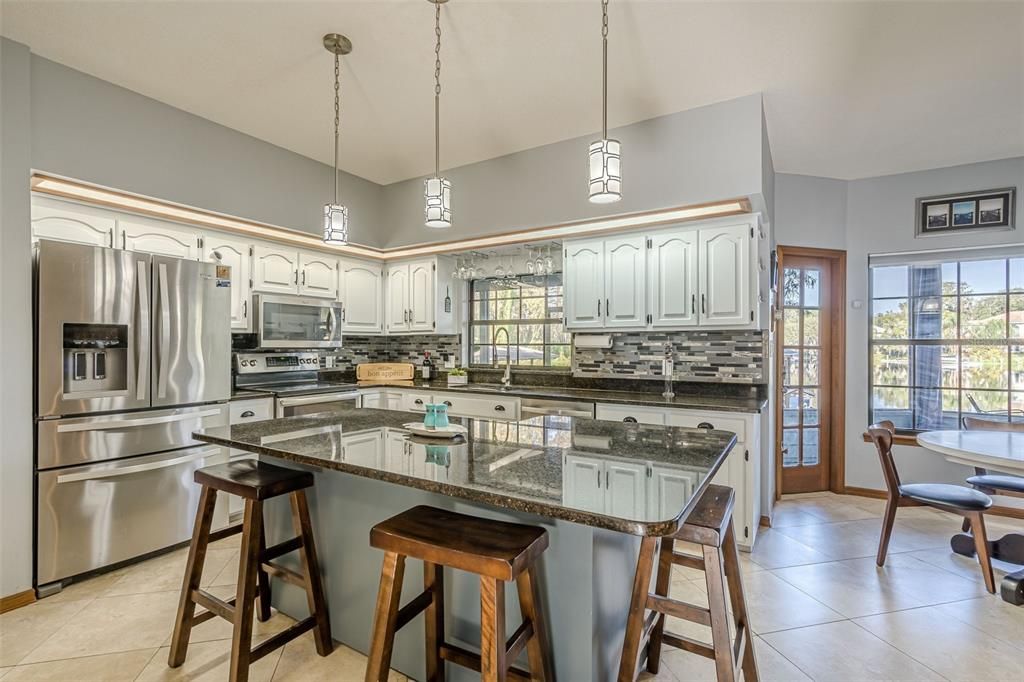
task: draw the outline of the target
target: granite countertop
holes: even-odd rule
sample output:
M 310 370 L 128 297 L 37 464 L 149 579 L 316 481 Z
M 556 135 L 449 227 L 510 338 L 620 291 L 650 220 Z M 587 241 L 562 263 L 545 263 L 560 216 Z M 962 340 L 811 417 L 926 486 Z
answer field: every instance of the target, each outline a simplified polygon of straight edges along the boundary
M 454 418 L 450 422 L 466 426 L 468 433 L 457 442 L 413 436 L 403 425 L 415 421 L 417 416 L 402 412 L 344 407 L 340 411 L 204 429 L 193 434 L 195 439 L 313 466 L 384 481 L 503 508 L 641 536 L 664 536 L 675 532 L 735 444 L 735 434 L 726 431 L 642 425 L 564 417 L 537 417 L 517 422 Z M 676 498 L 642 505 L 623 516 L 593 511 L 604 499 L 604 489 L 596 495 L 587 474 L 608 461 L 646 469 L 641 475 L 668 475 L 685 479 L 690 485 L 665 486 Z M 574 487 L 568 480 L 567 464 L 583 475 Z M 375 450 L 371 445 L 374 433 L 380 440 Z
M 767 400 L 749 397 L 713 396 L 681 392 L 672 398 L 665 398 L 659 393 L 593 389 L 582 389 L 567 387 L 515 385 L 504 391 L 499 384 L 474 383 L 460 386 L 450 386 L 444 381 L 416 381 L 359 381 L 358 385 L 365 388 L 382 387 L 398 387 L 428 390 L 504 395 L 529 398 L 544 398 L 646 406 L 712 410 L 716 411 L 746 413 L 760 413 L 767 404 Z

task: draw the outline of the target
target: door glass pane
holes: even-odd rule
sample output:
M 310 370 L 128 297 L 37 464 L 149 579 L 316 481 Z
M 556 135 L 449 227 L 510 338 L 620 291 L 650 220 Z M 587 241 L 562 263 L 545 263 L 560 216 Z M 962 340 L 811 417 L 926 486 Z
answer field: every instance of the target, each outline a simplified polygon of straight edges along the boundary
M 803 433 L 802 455 L 801 459 L 804 466 L 813 466 L 819 463 L 819 428 L 804 428 Z
M 819 301 L 820 295 L 819 295 L 821 275 L 820 271 L 816 269 L 807 269 L 804 274 L 804 307 L 817 307 L 820 305 Z
M 805 385 L 817 385 L 819 382 L 819 350 L 811 349 L 803 350 L 803 374 L 802 383 Z
M 800 388 L 786 388 L 783 394 L 783 426 L 791 426 L 799 424 L 800 397 Z
M 788 346 L 795 346 L 800 345 L 800 310 L 797 308 L 788 308 L 784 310 L 784 344 Z
M 800 400 L 803 416 L 803 425 L 817 425 L 819 422 L 819 394 L 818 389 L 812 388 L 803 388 L 801 392 Z
M 818 310 L 803 310 L 803 345 L 814 346 L 819 345 L 819 316 L 820 314 Z
M 800 304 L 800 270 L 793 268 L 784 268 L 783 291 L 783 303 L 784 307 L 798 307 Z
M 800 350 L 792 348 L 785 348 L 783 352 L 782 377 L 783 385 L 787 387 L 800 384 Z
M 783 429 L 782 444 L 783 451 L 782 456 L 783 467 L 787 468 L 798 466 L 800 458 L 799 449 L 799 433 L 797 429 Z

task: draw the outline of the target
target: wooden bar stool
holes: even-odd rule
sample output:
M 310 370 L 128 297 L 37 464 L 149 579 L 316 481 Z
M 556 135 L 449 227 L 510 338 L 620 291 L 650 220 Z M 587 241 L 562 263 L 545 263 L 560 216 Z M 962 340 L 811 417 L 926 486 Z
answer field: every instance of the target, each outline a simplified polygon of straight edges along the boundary
M 417 506 L 374 526 L 370 534 L 371 546 L 385 551 L 366 677 L 367 682 L 387 680 L 395 633 L 421 612 L 426 612 L 426 681 L 431 682 L 445 679 L 444 660 L 478 671 L 484 681 L 504 680 L 508 677 L 554 681 L 552 665 L 536 579 L 536 561 L 548 545 L 548 535 L 543 528 L 484 519 L 426 506 Z M 479 575 L 481 591 L 481 655 L 445 642 L 443 569 L 444 565 Z M 399 609 L 406 557 L 421 559 L 424 566 L 424 591 Z M 505 619 L 505 582 L 516 581 L 523 621 L 519 628 L 506 640 Z M 525 646 L 532 671 L 528 672 L 510 666 Z
M 649 593 L 657 538 L 644 538 L 641 546 L 618 678 L 619 682 L 632 682 L 637 678 L 643 650 L 647 649 L 646 671 L 656 674 L 659 669 L 662 643 L 713 659 L 716 664 L 717 679 L 721 682 L 735 680 L 741 668 L 745 682 L 757 682 L 758 676 L 739 570 L 739 561 L 732 521 L 734 490 L 711 484 L 681 528 L 674 536 L 662 538 L 654 594 Z M 706 579 L 709 608 L 668 598 L 672 565 L 680 565 L 703 571 Z M 707 626 L 711 629 L 712 644 L 664 631 L 666 615 Z M 701 545 L 702 556 L 673 551 L 676 540 Z M 735 643 L 730 641 L 729 608 L 726 602 L 728 592 L 735 632 Z
M 327 606 L 321 582 L 318 562 L 305 492 L 314 483 L 311 473 L 248 460 L 202 468 L 195 472 L 195 481 L 203 486 L 182 587 L 168 661 L 170 667 L 178 667 L 184 663 L 192 627 L 217 616 L 234 623 L 229 678 L 233 682 L 247 681 L 251 664 L 307 631 L 313 630 L 318 655 L 327 656 L 333 649 Z M 245 498 L 244 521 L 241 528 L 234 531 L 243 533 L 235 598 L 225 601 L 200 588 L 200 582 L 218 490 Z M 310 616 L 251 649 L 254 602 L 259 597 L 258 617 L 262 622 L 270 618 L 270 574 L 306 589 Z M 293 525 L 297 536 L 274 546 L 266 547 L 262 512 L 264 500 L 286 494 L 290 495 Z M 300 553 L 302 573 L 271 562 L 276 558 L 296 550 Z M 204 613 L 194 614 L 197 603 L 205 608 Z

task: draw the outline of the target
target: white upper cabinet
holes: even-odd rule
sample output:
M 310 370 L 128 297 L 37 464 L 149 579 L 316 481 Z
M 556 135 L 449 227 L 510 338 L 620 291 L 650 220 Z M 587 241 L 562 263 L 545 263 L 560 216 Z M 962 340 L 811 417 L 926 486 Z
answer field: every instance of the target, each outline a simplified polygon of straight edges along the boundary
M 33 195 L 31 213 L 32 235 L 33 242 L 41 238 L 105 247 L 114 247 L 117 227 L 116 214 L 108 211 Z
M 597 329 L 605 327 L 602 313 L 604 301 L 604 242 L 598 239 L 573 242 L 566 245 L 563 281 L 566 327 L 573 329 Z
M 646 309 L 646 239 L 642 236 L 631 236 L 605 240 L 604 245 L 604 328 L 633 328 L 645 325 Z
M 343 310 L 343 332 L 349 334 L 382 334 L 384 325 L 383 314 L 384 277 L 381 265 L 343 259 L 339 263 L 339 297 Z
M 713 328 L 747 327 L 756 329 L 759 273 L 752 270 L 756 265 L 754 232 L 755 218 L 747 217 L 677 227 L 641 235 L 629 235 L 566 242 L 563 280 L 567 328 L 574 330 L 609 330 L 682 329 L 694 326 Z
M 386 329 L 387 333 L 404 332 L 409 331 L 410 325 L 409 294 L 409 264 L 404 264 L 388 265 L 386 305 Z
M 751 227 L 745 224 L 715 228 L 699 230 L 699 266 L 701 281 L 700 301 L 701 321 L 708 325 L 744 325 L 753 321 L 753 309 L 751 305 L 751 280 L 750 263 Z
M 652 235 L 649 239 L 650 248 L 648 252 L 648 312 L 651 326 L 662 328 L 676 328 L 692 326 L 698 323 L 697 305 L 698 275 L 697 232 L 693 230 L 673 230 Z
M 304 251 L 298 253 L 299 276 L 298 293 L 303 296 L 337 299 L 338 295 L 338 262 L 336 258 L 325 254 Z
M 215 233 L 207 233 L 203 238 L 203 261 L 222 264 L 230 267 L 231 293 L 231 330 L 236 331 L 251 331 L 251 260 L 252 246 L 248 240 Z
M 298 285 L 298 255 L 295 250 L 267 243 L 258 243 L 254 245 L 253 268 L 253 289 L 258 292 L 269 293 L 296 294 Z
M 436 292 L 434 272 L 435 265 L 433 260 L 417 262 L 409 264 L 409 285 L 410 331 L 426 332 L 428 333 L 434 331 L 434 323 Z
M 122 248 L 130 251 L 147 253 L 191 260 L 199 260 L 200 250 L 200 234 L 196 230 L 183 225 L 139 217 L 132 216 L 122 218 L 118 221 Z

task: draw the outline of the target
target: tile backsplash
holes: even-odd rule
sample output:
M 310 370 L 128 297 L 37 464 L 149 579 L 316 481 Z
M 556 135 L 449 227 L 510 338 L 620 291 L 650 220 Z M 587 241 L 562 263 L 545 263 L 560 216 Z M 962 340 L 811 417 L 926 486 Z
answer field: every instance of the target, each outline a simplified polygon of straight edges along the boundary
M 766 343 L 767 336 L 763 331 L 719 331 L 647 332 L 612 334 L 613 346 L 607 349 L 586 349 L 574 348 L 572 370 L 575 377 L 611 377 L 661 380 L 665 343 L 671 343 L 675 351 L 674 381 L 762 384 L 768 383 Z
M 453 355 L 457 361 L 460 356 L 461 340 L 460 335 L 426 335 L 404 336 L 356 336 L 346 335 L 343 340 L 343 347 L 331 353 L 335 358 L 335 368 L 341 371 L 354 371 L 357 364 L 371 362 L 412 362 L 419 365 L 425 352 L 429 350 L 432 360 L 441 363 L 444 355 Z

